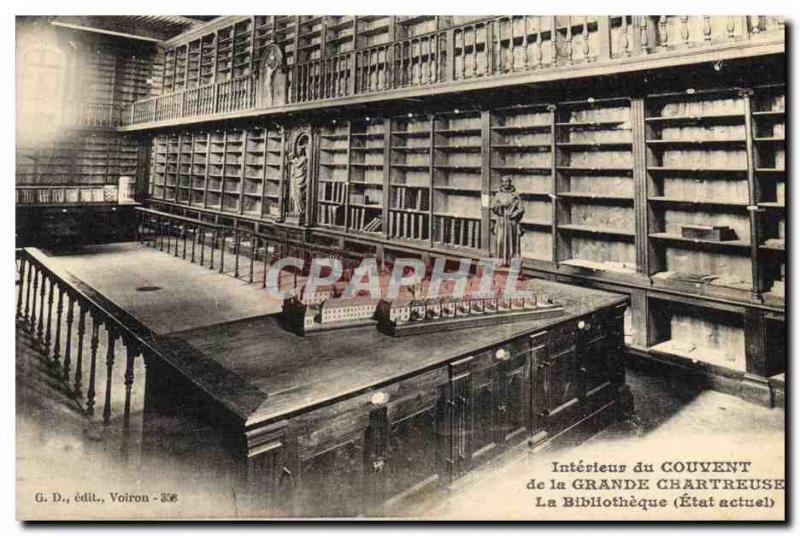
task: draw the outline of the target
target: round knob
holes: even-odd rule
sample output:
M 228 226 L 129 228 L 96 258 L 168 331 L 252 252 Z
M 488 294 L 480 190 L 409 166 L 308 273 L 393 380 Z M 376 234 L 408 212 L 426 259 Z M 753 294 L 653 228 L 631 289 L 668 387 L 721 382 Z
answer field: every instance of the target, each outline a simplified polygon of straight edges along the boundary
M 382 391 L 380 391 L 373 394 L 370 401 L 373 405 L 381 405 L 387 402 L 389 398 L 387 394 Z
M 585 329 L 585 325 L 586 325 L 584 321 L 579 321 L 577 325 L 578 329 Z
M 502 348 L 498 349 L 495 355 L 497 360 L 504 360 L 508 358 L 508 352 L 506 349 Z

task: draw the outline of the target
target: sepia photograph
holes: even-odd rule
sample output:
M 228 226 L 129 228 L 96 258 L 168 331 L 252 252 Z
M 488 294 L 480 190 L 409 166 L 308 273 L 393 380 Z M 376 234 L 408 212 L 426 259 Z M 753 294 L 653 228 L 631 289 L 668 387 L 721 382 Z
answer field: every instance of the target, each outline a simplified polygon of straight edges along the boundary
M 579 15 L 366 15 L 375 5 L 364 5 L 351 15 L 15 14 L 14 23 L 14 103 L 15 231 L 14 340 L 15 510 L 18 521 L 580 521 L 787 522 L 787 402 L 787 17 L 779 15 Z M 483 11 L 511 11 L 517 5 L 496 4 Z

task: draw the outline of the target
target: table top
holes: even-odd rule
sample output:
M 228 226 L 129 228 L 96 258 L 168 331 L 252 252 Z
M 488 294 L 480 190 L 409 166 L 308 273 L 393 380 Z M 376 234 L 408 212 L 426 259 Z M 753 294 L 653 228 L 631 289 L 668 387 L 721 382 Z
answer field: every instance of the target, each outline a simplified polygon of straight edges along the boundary
M 81 283 L 137 327 L 163 357 L 183 375 L 223 406 L 245 426 L 272 421 L 378 388 L 529 333 L 535 332 L 625 302 L 624 295 L 543 280 L 527 281 L 528 289 L 545 292 L 565 308 L 562 316 L 458 330 L 394 337 L 379 332 L 375 327 L 336 330 L 303 337 L 282 329 L 278 319 L 279 301 L 267 297 L 264 291 L 238 280 L 135 243 L 90 246 L 72 254 L 48 254 L 48 263 Z M 158 292 L 139 292 L 142 286 L 159 286 Z
M 213 386 L 214 393 L 238 409 L 248 425 L 275 420 L 391 383 L 525 334 L 547 328 L 605 308 L 624 303 L 626 297 L 612 293 L 546 281 L 536 281 L 552 298 L 566 307 L 561 317 L 539 319 L 467 329 L 398 337 L 382 334 L 374 326 L 318 333 L 304 337 L 283 330 L 277 315 L 265 315 L 171 334 L 159 344 L 173 354 L 171 358 L 190 367 L 193 377 Z M 231 385 L 216 376 L 219 367 L 248 385 Z M 206 362 L 207 368 L 195 366 Z

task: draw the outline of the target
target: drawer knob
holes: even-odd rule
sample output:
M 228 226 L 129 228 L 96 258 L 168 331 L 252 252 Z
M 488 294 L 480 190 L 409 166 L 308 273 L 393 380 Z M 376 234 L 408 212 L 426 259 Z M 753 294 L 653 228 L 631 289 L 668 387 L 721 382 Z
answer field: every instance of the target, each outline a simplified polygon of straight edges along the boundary
M 500 360 L 504 360 L 508 358 L 508 354 L 509 355 L 507 350 L 503 348 L 499 349 L 498 349 L 495 355 L 496 359 Z
M 373 394 L 370 401 L 373 405 L 381 405 L 387 402 L 389 398 L 387 394 L 382 391 L 380 391 Z
M 582 321 L 583 320 L 579 321 L 577 325 L 578 329 L 584 330 L 588 330 L 591 326 L 592 325 L 588 322 Z

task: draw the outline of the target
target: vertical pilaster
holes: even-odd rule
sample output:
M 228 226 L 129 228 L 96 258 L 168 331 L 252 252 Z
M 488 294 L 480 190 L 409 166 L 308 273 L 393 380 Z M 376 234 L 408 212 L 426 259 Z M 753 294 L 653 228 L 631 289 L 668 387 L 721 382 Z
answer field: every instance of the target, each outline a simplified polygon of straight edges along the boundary
M 644 99 L 640 97 L 631 98 L 631 108 L 630 113 L 631 117 L 632 137 L 634 197 L 635 235 L 636 262 L 637 272 L 649 274 L 648 230 L 648 204 L 647 179 L 645 119 Z

